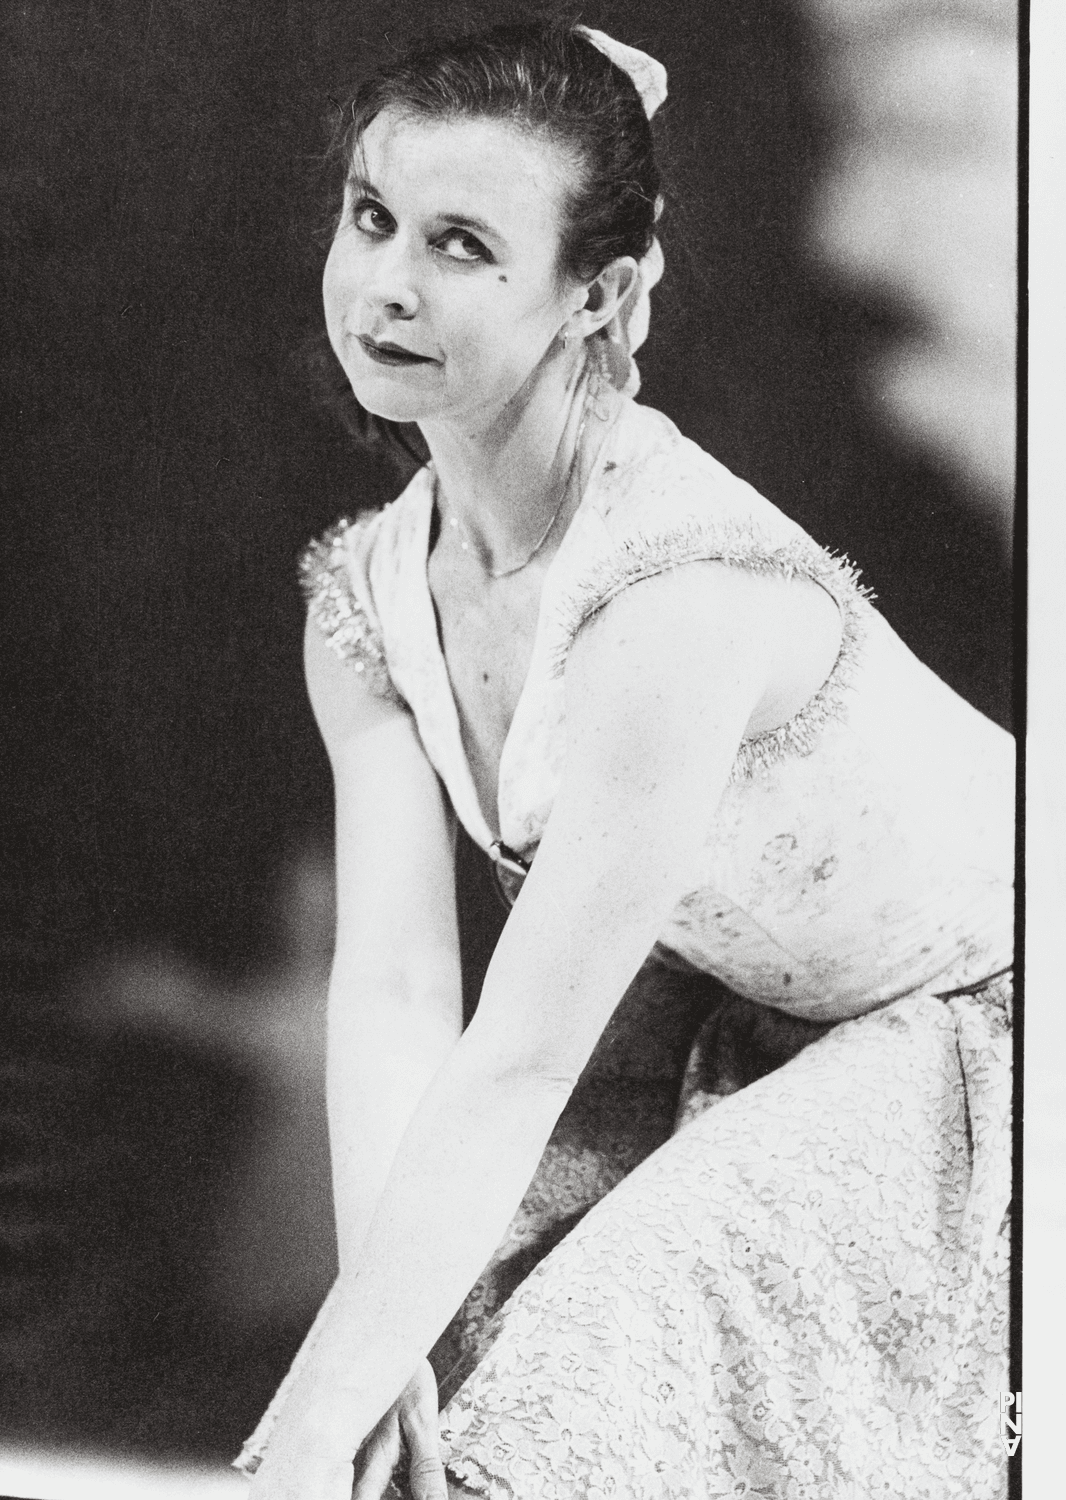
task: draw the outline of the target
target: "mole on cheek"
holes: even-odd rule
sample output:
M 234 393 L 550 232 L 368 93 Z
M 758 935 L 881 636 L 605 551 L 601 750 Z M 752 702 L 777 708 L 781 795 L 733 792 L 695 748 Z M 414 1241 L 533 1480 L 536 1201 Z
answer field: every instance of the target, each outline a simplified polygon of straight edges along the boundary
M 507 282 L 507 278 L 505 274 L 500 274 L 499 278 L 498 278 L 500 282 Z

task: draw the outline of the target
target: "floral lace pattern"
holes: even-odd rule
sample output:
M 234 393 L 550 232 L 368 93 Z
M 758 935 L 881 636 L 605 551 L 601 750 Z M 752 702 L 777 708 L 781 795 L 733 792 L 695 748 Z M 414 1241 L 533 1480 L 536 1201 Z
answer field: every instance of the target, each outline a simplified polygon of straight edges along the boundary
M 710 976 L 678 964 L 665 954 L 653 954 L 635 977 L 612 1016 L 560 1118 L 508 1232 L 431 1355 L 442 1401 L 455 1392 L 491 1347 L 499 1326 L 496 1315 L 530 1272 L 594 1206 L 689 1119 L 793 1057 L 824 1030 L 732 995 Z M 315 1344 L 326 1315 L 325 1307 L 307 1336 L 297 1360 L 236 1464 L 248 1476 L 256 1471 L 297 1372 Z
M 686 1083 L 696 1071 L 711 1090 L 721 1083 L 715 1060 L 721 1051 L 722 1018 L 738 1041 L 750 1014 L 764 1009 L 733 997 L 710 976 L 673 970 L 653 957 L 641 968 L 606 1027 L 555 1128 L 524 1198 L 503 1240 L 431 1355 L 444 1401 L 486 1353 L 494 1337 L 494 1316 L 522 1281 L 589 1210 L 670 1137 L 685 1096 Z M 804 1039 L 784 1042 L 791 1056 Z M 751 1048 L 756 1067 L 763 1059 Z
M 992 1500 L 1005 1490 L 1005 1463 L 996 1430 L 996 1395 L 1006 1382 L 1009 1047 L 1000 983 L 977 996 L 915 996 L 836 1027 L 782 1068 L 697 1117 L 613 1190 L 535 1270 L 499 1315 L 493 1347 L 442 1416 L 442 1442 L 449 1473 L 475 1493 L 493 1500 L 689 1500 L 723 1496 L 784 1500 L 867 1500 L 877 1495 Z

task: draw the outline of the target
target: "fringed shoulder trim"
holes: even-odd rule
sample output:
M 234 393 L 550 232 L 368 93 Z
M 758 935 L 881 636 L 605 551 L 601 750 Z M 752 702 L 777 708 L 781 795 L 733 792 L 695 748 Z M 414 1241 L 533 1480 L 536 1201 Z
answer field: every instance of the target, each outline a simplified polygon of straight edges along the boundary
M 299 562 L 300 583 L 310 615 L 335 653 L 361 673 L 375 696 L 403 707 L 404 701 L 394 686 L 389 675 L 384 645 L 379 629 L 357 597 L 351 584 L 349 547 L 352 534 L 366 530 L 377 518 L 368 517 L 358 521 L 343 520 L 305 548 Z
M 553 664 L 554 676 L 562 676 L 572 643 L 585 622 L 631 584 L 693 561 L 721 561 L 764 576 L 805 577 L 821 585 L 837 603 L 842 619 L 842 640 L 834 666 L 822 687 L 797 714 L 777 728 L 742 741 L 730 780 L 744 780 L 792 755 L 809 756 L 825 723 L 844 716 L 847 692 L 859 661 L 871 612 L 872 592 L 859 582 L 859 573 L 847 558 L 832 555 L 800 532 L 783 542 L 745 521 L 708 522 L 695 519 L 658 534 L 637 533 L 621 540 L 612 552 L 593 565 L 564 604 L 561 633 Z

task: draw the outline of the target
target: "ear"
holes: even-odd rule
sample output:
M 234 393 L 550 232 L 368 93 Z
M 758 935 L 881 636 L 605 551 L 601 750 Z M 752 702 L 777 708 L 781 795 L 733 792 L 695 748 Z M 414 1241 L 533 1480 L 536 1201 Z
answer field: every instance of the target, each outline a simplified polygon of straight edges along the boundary
M 585 289 L 584 302 L 580 303 L 569 321 L 568 328 L 578 339 L 584 340 L 604 327 L 613 319 L 633 290 L 638 278 L 638 267 L 635 259 L 627 256 L 612 260 Z

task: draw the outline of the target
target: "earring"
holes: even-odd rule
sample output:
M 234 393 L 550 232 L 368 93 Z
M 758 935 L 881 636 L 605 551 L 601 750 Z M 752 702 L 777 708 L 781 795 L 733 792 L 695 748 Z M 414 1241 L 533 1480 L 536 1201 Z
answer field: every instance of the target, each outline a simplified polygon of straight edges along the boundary
M 611 384 L 607 350 L 599 336 L 594 336 L 586 341 L 586 347 L 588 351 L 588 396 L 594 416 L 604 421 L 611 413 L 610 407 L 606 403 L 607 392 Z

